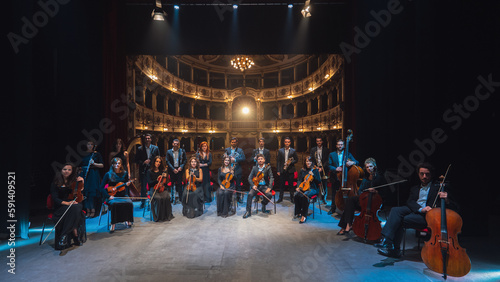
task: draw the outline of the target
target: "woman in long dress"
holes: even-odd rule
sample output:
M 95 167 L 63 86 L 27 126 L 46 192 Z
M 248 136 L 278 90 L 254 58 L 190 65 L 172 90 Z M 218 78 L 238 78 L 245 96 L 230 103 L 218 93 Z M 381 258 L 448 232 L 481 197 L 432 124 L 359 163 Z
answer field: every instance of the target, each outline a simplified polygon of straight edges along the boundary
M 101 176 L 99 170 L 104 168 L 103 160 L 102 156 L 99 152 L 95 151 L 95 142 L 92 140 L 87 140 L 87 148 L 86 155 L 82 157 L 81 165 L 82 170 L 80 174 L 85 180 L 85 186 L 84 193 L 86 198 L 83 204 L 86 209 L 88 217 L 93 217 L 96 215 L 96 211 L 95 206 L 99 190 L 101 180 Z
M 210 186 L 210 167 L 212 163 L 212 155 L 210 152 L 207 141 L 201 142 L 199 147 L 200 149 L 198 153 L 198 158 L 200 162 L 200 167 L 202 171 L 203 175 L 203 180 L 201 184 L 203 190 L 204 202 L 207 203 L 212 201 L 212 190 Z
M 185 171 L 184 175 L 186 186 L 185 184 L 183 195 L 182 193 L 183 215 L 189 218 L 197 217 L 203 214 L 203 190 L 200 186 L 203 180 L 203 176 L 202 171 L 199 167 L 199 163 L 198 159 L 194 155 L 187 161 L 188 167 Z M 195 184 L 196 190 L 190 188 L 191 184 Z
M 321 178 L 318 169 L 314 168 L 312 164 L 312 157 L 308 156 L 304 161 L 303 167 L 300 171 L 298 176 L 296 192 L 294 196 L 295 208 L 295 216 L 300 218 L 299 223 L 305 223 L 307 219 L 309 206 L 309 199 L 313 196 L 318 194 L 318 187 L 321 182 Z M 303 191 L 300 187 L 301 183 L 306 180 L 306 176 L 310 182 L 309 189 Z
M 161 156 L 156 156 L 154 160 L 153 165 L 148 171 L 146 176 L 148 184 L 149 192 L 152 198 L 151 203 L 151 208 L 153 220 L 156 222 L 165 220 L 168 221 L 174 218 L 172 212 L 172 207 L 170 199 L 170 194 L 168 190 L 163 185 L 163 191 L 160 192 L 160 189 L 154 189 L 160 180 L 165 183 L 168 182 L 168 176 L 165 169 Z
M 219 188 L 217 191 L 217 216 L 227 217 L 229 213 L 231 208 L 232 198 L 234 191 L 230 191 L 227 189 L 234 190 L 235 185 L 234 182 L 234 173 L 231 168 L 231 160 L 229 156 L 224 157 L 222 166 L 218 170 L 218 180 Z M 233 177 L 230 181 L 230 186 L 227 188 L 223 185 L 224 181 L 229 178 L 231 174 Z

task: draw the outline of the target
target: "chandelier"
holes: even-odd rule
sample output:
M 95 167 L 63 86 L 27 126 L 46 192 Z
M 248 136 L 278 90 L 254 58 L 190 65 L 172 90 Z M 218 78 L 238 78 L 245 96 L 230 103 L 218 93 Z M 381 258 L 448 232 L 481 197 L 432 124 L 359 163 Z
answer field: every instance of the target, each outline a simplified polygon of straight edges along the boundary
M 231 59 L 231 65 L 235 68 L 241 70 L 242 72 L 246 70 L 247 69 L 251 68 L 252 65 L 254 65 L 254 61 L 248 56 L 242 55 L 237 55 Z

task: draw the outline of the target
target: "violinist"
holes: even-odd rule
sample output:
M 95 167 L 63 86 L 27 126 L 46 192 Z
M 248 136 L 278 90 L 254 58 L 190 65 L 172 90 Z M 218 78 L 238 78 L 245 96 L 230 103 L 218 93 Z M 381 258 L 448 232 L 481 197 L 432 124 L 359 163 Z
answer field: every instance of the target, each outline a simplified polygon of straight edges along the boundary
M 410 189 L 410 194 L 405 206 L 397 207 L 392 208 L 388 217 L 387 221 L 382 230 L 383 239 L 381 243 L 374 245 L 382 255 L 396 258 L 401 256 L 400 245 L 403 235 L 403 228 L 416 228 L 421 229 L 427 227 L 426 217 L 426 213 L 431 210 L 434 202 L 437 197 L 436 203 L 438 208 L 440 204 L 439 198 L 445 199 L 447 208 L 456 209 L 456 205 L 448 197 L 448 192 L 438 192 L 440 188 L 440 182 L 432 180 L 434 176 L 434 169 L 432 165 L 427 163 L 422 163 L 417 166 L 417 171 L 420 183 Z
M 242 149 L 238 147 L 238 140 L 236 137 L 232 137 L 230 141 L 230 147 L 226 148 L 224 154 L 231 157 L 231 163 L 234 164 L 235 189 L 238 191 L 242 191 L 242 169 L 241 165 L 245 160 L 245 155 Z M 239 203 L 243 203 L 240 193 L 236 193 L 236 198 Z
M 124 170 L 121 159 L 114 157 L 111 162 L 111 166 L 108 172 L 104 176 L 101 185 L 101 191 L 110 208 L 111 216 L 111 222 L 110 233 L 114 232 L 116 223 L 124 222 L 127 228 L 131 227 L 134 220 L 133 213 L 133 202 L 128 197 L 128 186 L 130 185 L 129 176 L 126 170 Z M 117 191 L 114 195 L 110 195 L 109 193 L 108 187 L 119 186 L 124 184 L 123 189 Z
M 223 164 L 218 170 L 218 180 L 219 188 L 217 191 L 217 216 L 227 217 L 230 211 L 232 199 L 234 192 L 227 189 L 234 190 L 234 172 L 231 167 L 231 159 L 228 155 L 223 158 Z M 224 181 L 229 181 L 228 188 L 223 184 L 227 183 Z
M 78 176 L 74 166 L 70 163 L 66 163 L 56 174 L 50 188 L 55 211 L 53 215 L 53 220 L 60 223 L 56 227 L 55 248 L 57 250 L 62 250 L 69 247 L 72 238 L 74 245 L 80 246 L 83 244 L 86 237 L 85 232 L 85 218 L 82 204 L 77 202 L 73 202 L 74 198 L 69 198 L 78 182 L 83 181 L 82 177 Z
M 246 212 L 243 217 L 244 219 L 251 216 L 251 207 L 253 199 L 259 192 L 263 193 L 265 196 L 262 202 L 262 213 L 270 213 L 266 210 L 266 206 L 269 201 L 268 201 L 272 196 L 271 190 L 273 185 L 274 181 L 272 170 L 270 165 L 265 165 L 265 156 L 261 154 L 257 154 L 257 165 L 253 167 L 253 168 L 248 178 L 249 183 L 251 188 L 247 198 Z M 263 176 L 259 183 L 254 183 L 254 176 L 255 178 L 260 171 Z
M 151 208 L 154 221 L 170 221 L 173 217 L 169 191 L 165 188 L 168 177 L 163 164 L 161 156 L 156 156 L 153 161 L 153 165 L 148 171 L 146 177 L 148 183 L 149 193 L 152 198 L 151 203 Z
M 318 169 L 313 167 L 313 160 L 311 156 L 307 156 L 304 161 L 303 167 L 300 171 L 298 177 L 298 181 L 295 196 L 295 217 L 300 219 L 299 223 L 305 223 L 308 215 L 309 201 L 311 197 L 318 194 L 318 187 L 321 182 L 321 177 L 319 173 Z
M 335 196 L 337 191 L 340 187 L 341 183 L 339 182 L 342 180 L 337 178 L 337 172 L 342 172 L 343 170 L 342 164 L 345 150 L 344 149 L 344 141 L 341 139 L 339 139 L 336 144 L 336 151 L 331 152 L 329 156 L 328 166 L 329 170 L 332 174 L 331 180 L 332 186 L 332 201 L 331 208 L 328 214 L 334 214 L 336 209 L 335 200 Z M 353 156 L 350 152 L 348 152 L 346 164 L 348 168 L 354 165 L 358 165 L 359 163 Z
M 203 190 L 200 185 L 203 180 L 203 174 L 200 165 L 199 161 L 195 156 L 191 156 L 187 163 L 189 167 L 185 171 L 184 176 L 186 184 L 181 198 L 183 207 L 183 215 L 189 218 L 194 218 L 202 215 L 204 211 L 203 208 Z
M 84 178 L 85 182 L 85 186 L 84 193 L 86 198 L 84 202 L 84 206 L 86 209 L 88 217 L 93 217 L 96 215 L 95 210 L 95 202 L 99 188 L 101 179 L 99 169 L 104 168 L 104 164 L 102 156 L 99 152 L 95 151 L 95 141 L 89 139 L 87 142 L 87 150 L 81 161 L 81 167 L 82 169 L 80 175 Z
M 380 188 L 380 191 L 376 189 L 370 188 L 382 185 L 386 183 L 385 179 L 382 174 L 378 172 L 376 161 L 374 158 L 369 158 L 364 161 L 365 169 L 365 176 L 360 186 L 359 193 L 360 194 L 366 190 L 372 193 L 380 193 L 381 197 L 384 194 L 386 187 Z M 352 196 L 347 199 L 344 210 L 338 225 L 341 229 L 336 235 L 345 235 L 351 231 L 354 218 L 355 211 L 361 210 L 359 199 L 359 196 Z
M 204 202 L 207 203 L 212 201 L 212 190 L 210 186 L 210 167 L 212 163 L 212 154 L 209 149 L 208 142 L 204 141 L 199 144 L 199 150 L 197 154 L 198 159 L 200 162 L 200 167 L 203 173 L 203 181 L 200 188 L 204 189 L 203 190 Z

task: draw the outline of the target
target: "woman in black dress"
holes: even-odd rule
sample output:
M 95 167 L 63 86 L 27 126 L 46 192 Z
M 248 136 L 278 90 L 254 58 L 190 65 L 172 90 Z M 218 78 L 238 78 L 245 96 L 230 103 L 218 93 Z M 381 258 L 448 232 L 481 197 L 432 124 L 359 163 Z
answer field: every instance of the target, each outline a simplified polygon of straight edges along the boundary
M 203 214 L 203 190 L 200 185 L 203 180 L 203 176 L 202 171 L 199 167 L 199 163 L 198 159 L 194 155 L 187 161 L 188 167 L 185 171 L 184 177 L 186 185 L 185 185 L 183 194 L 182 195 L 183 215 L 189 218 L 197 217 Z M 195 184 L 197 190 L 191 191 L 195 189 L 189 189 L 190 184 L 194 184 Z M 189 179 L 193 177 L 195 182 L 193 183 Z
M 207 203 L 212 201 L 212 190 L 210 186 L 210 167 L 212 163 L 212 155 L 210 152 L 207 141 L 202 141 L 199 146 L 199 150 L 197 156 L 200 162 L 200 167 L 202 171 L 203 175 L 203 181 L 201 184 L 203 190 L 204 202 Z
M 82 170 L 80 174 L 85 180 L 85 186 L 84 193 L 86 198 L 84 202 L 84 207 L 86 208 L 88 217 L 93 217 L 96 215 L 95 210 L 95 201 L 98 195 L 98 191 L 100 186 L 101 177 L 98 169 L 104 168 L 103 159 L 100 153 L 95 150 L 95 142 L 92 140 L 87 140 L 87 148 L 86 155 L 83 157 L 81 162 L 82 166 Z
M 299 223 L 305 223 L 307 219 L 309 206 L 309 199 L 313 196 L 318 194 L 318 187 L 321 182 L 321 177 L 319 173 L 318 169 L 313 167 L 312 156 L 305 157 L 303 168 L 300 170 L 297 181 L 297 185 L 296 192 L 294 196 L 295 208 L 295 216 L 301 218 Z M 306 176 L 309 181 L 309 189 L 303 191 L 300 187 L 302 182 L 306 181 Z
M 172 207 L 170 199 L 170 194 L 166 188 L 165 185 L 168 180 L 168 176 L 165 170 L 162 160 L 161 156 L 156 156 L 154 160 L 153 165 L 148 171 L 146 176 L 148 185 L 149 193 L 152 197 L 151 204 L 152 217 L 155 222 L 167 220 L 168 221 L 174 218 L 172 214 Z M 161 188 L 155 190 L 155 185 L 157 185 L 160 179 L 161 179 L 164 184 L 163 187 L 163 191 L 160 191 Z
M 130 167 L 128 157 L 128 152 L 126 151 L 126 147 L 122 139 L 121 138 L 117 138 L 113 146 L 112 151 L 109 155 L 108 161 L 109 160 L 110 162 L 113 158 L 118 157 L 122 159 L 122 163 L 128 172 L 130 172 Z
M 56 173 L 55 177 L 51 185 L 51 196 L 54 203 L 55 212 L 53 214 L 53 218 L 54 222 L 58 223 L 56 228 L 55 249 L 57 250 L 61 250 L 71 246 L 71 239 L 73 239 L 74 245 L 82 245 L 86 239 L 85 218 L 82 204 L 73 200 L 76 198 L 69 198 L 70 194 L 75 194 L 74 191 L 75 185 L 79 185 L 79 182 L 83 181 L 82 177 L 78 176 L 74 166 L 67 162 L 60 171 Z
M 363 179 L 359 189 L 358 194 L 362 193 L 366 190 L 372 193 L 379 193 L 380 191 L 382 197 L 386 188 L 378 189 L 370 188 L 382 185 L 386 183 L 385 179 L 382 174 L 378 172 L 377 166 L 376 162 L 374 158 L 369 158 L 364 161 L 365 169 L 365 178 Z M 356 210 L 361 210 L 359 202 L 359 196 L 352 196 L 347 199 L 343 213 L 338 225 L 341 229 L 336 235 L 344 235 L 350 232 L 354 219 L 354 215 Z
M 104 175 L 101 186 L 101 191 L 110 207 L 111 215 L 111 224 L 110 233 L 114 232 L 116 223 L 124 222 L 128 229 L 131 227 L 134 220 L 133 213 L 133 202 L 128 197 L 128 187 L 132 181 L 130 181 L 127 171 L 123 170 L 122 161 L 120 158 L 114 158 L 111 162 L 110 170 Z
M 226 189 L 234 190 L 234 172 L 231 168 L 231 160 L 229 156 L 224 157 L 222 166 L 218 170 L 218 180 L 219 188 L 217 191 L 217 216 L 227 217 L 231 208 L 232 198 L 234 191 L 230 191 Z M 229 175 L 232 175 L 233 177 L 230 182 L 229 181 L 230 185 L 227 189 L 223 184 L 223 183 Z

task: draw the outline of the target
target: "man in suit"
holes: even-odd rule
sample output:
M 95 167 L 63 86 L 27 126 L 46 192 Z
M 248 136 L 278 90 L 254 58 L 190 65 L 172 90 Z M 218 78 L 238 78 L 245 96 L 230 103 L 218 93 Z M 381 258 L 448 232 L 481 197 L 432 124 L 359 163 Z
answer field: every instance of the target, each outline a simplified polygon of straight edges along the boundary
M 260 154 L 264 155 L 265 157 L 265 163 L 268 164 L 270 163 L 271 159 L 270 152 L 268 149 L 264 148 L 265 143 L 265 139 L 262 137 L 260 138 L 259 139 L 259 147 L 253 150 L 254 161 L 256 165 L 257 163 L 257 155 Z
M 262 206 L 262 213 L 268 213 L 266 206 L 269 201 L 267 199 L 271 199 L 272 195 L 271 191 L 274 180 L 272 170 L 269 164 L 266 168 L 265 157 L 263 154 L 257 154 L 257 165 L 253 167 L 253 168 L 248 178 L 249 184 L 251 188 L 247 198 L 246 212 L 243 217 L 244 219 L 250 217 L 251 213 L 252 199 L 260 192 L 264 194 L 267 198 L 263 197 Z M 261 181 L 256 186 L 253 182 L 253 178 L 262 170 L 263 176 Z
M 242 190 L 241 182 L 242 176 L 242 172 L 241 163 L 245 161 L 245 157 L 244 153 L 242 149 L 238 147 L 238 139 L 234 136 L 231 140 L 231 146 L 225 149 L 225 154 L 231 158 L 231 163 L 234 164 L 234 170 L 235 188 L 237 192 Z M 236 193 L 236 198 L 239 203 L 243 203 L 241 197 L 241 193 Z
M 147 178 L 146 180 L 147 171 L 150 167 L 155 157 L 160 155 L 159 149 L 156 145 L 152 145 L 152 134 L 146 133 L 142 141 L 142 146 L 139 147 L 136 154 L 135 161 L 139 166 L 140 179 L 141 185 L 141 197 L 147 197 Z M 143 208 L 145 203 L 145 199 L 142 199 L 140 208 Z
M 277 174 L 280 178 L 280 194 L 277 203 L 279 203 L 283 201 L 285 182 L 288 182 L 288 190 L 289 188 L 291 202 L 294 203 L 294 196 L 295 188 L 293 184 L 294 174 L 296 170 L 294 165 L 298 162 L 298 156 L 295 150 L 290 147 L 291 143 L 291 139 L 289 137 L 285 137 L 284 142 L 284 147 L 278 150 L 277 159 Z
M 440 183 L 436 181 L 432 181 L 434 174 L 434 170 L 431 164 L 425 163 L 417 165 L 417 171 L 420 182 L 420 184 L 411 188 L 409 197 L 405 206 L 397 207 L 392 208 L 386 223 L 382 229 L 382 233 L 384 240 L 380 243 L 374 245 L 378 248 L 378 252 L 383 255 L 396 258 L 401 256 L 400 245 L 403 235 L 403 228 L 423 228 L 427 227 L 426 217 L 426 213 L 431 210 L 434 206 L 440 207 L 440 198 L 444 198 L 448 208 L 455 209 L 455 204 L 449 200 L 447 192 L 439 192 Z
M 342 166 L 344 155 L 344 141 L 341 139 L 339 139 L 336 144 L 336 151 L 330 153 L 328 163 L 328 167 L 329 171 L 334 175 L 331 176 L 332 190 L 332 201 L 331 208 L 328 214 L 332 214 L 336 211 L 335 199 L 335 195 L 341 184 L 337 176 L 337 172 L 342 172 L 343 170 Z M 346 161 L 346 165 L 348 168 L 354 165 L 358 165 L 359 163 L 353 156 L 350 152 L 348 152 Z
M 174 139 L 172 143 L 172 148 L 167 151 L 166 157 L 167 169 L 170 179 L 172 187 L 174 188 L 173 192 L 174 194 L 176 190 L 179 198 L 182 196 L 183 189 L 182 184 L 182 172 L 185 165 L 187 161 L 186 154 L 185 150 L 179 147 L 180 143 L 178 139 Z M 174 205 L 178 198 L 175 198 L 175 195 L 172 195 L 172 199 L 176 199 Z
M 319 197 L 322 203 L 326 205 L 327 189 L 327 185 L 329 172 L 328 167 L 328 160 L 330 152 L 328 148 L 323 146 L 323 138 L 319 136 L 320 137 L 316 137 L 316 142 L 317 146 L 312 148 L 310 152 L 311 159 L 313 164 L 313 166 L 317 166 L 321 177 L 322 177 L 322 187 L 323 193 L 319 193 Z

